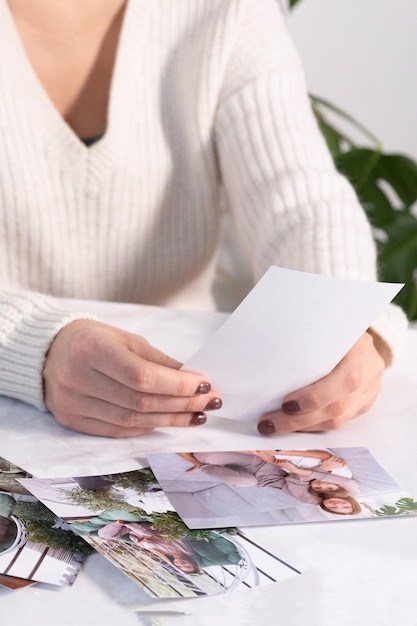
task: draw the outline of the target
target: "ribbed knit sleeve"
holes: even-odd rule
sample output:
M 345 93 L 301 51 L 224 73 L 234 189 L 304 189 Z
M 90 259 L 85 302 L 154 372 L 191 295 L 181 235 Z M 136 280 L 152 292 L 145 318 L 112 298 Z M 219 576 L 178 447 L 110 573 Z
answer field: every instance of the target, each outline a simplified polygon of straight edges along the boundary
M 352 279 L 377 280 L 376 250 L 370 225 L 350 183 L 337 172 L 311 109 L 304 75 L 298 55 L 291 42 L 276 2 L 249 3 L 229 66 L 230 85 L 226 85 L 216 121 L 216 136 L 222 173 L 237 232 L 245 256 L 249 258 L 256 280 L 273 264 L 297 270 Z M 393 306 L 377 321 L 375 329 L 389 346 L 392 354 L 397 354 L 405 334 L 406 318 L 399 308 Z M 253 51 L 250 55 L 244 55 L 248 47 Z
M 43 394 L 43 369 L 45 356 L 54 337 L 65 325 L 76 319 L 93 317 L 89 315 L 77 314 L 59 307 L 52 298 L 38 294 L 20 290 L 6 290 L 1 290 L 0 313 L 0 394 L 18 399 L 33 405 L 42 410 L 46 410 Z

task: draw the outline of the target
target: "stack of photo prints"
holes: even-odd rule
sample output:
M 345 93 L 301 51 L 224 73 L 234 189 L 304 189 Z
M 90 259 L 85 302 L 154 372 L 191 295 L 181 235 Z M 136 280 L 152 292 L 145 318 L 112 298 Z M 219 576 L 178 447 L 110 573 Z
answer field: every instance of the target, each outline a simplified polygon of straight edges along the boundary
M 254 539 L 250 527 L 257 526 L 417 515 L 417 502 L 407 495 L 364 447 L 305 450 L 274 450 L 165 453 L 148 454 L 149 467 L 112 475 L 74 477 L 36 478 L 7 460 L 0 458 L 0 586 L 16 589 L 39 582 L 55 585 L 73 585 L 88 554 L 97 551 L 154 598 L 194 597 L 219 594 L 273 583 L 298 575 L 299 571 Z

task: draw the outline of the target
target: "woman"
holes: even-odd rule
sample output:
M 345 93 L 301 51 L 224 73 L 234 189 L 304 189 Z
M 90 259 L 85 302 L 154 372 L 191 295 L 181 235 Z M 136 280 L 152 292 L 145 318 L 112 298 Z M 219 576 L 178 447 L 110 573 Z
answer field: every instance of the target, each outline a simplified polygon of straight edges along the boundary
M 266 460 L 271 458 L 270 454 L 263 454 L 263 451 L 215 452 L 208 451 L 195 453 L 177 453 L 193 465 L 185 471 L 189 473 L 199 471 L 221 482 L 232 486 L 245 487 L 267 487 L 278 488 L 305 503 L 319 505 L 324 495 L 336 494 L 341 489 L 345 490 L 340 495 L 359 495 L 359 486 L 355 480 L 315 468 L 309 469 L 300 468 L 286 459 L 270 461 Z M 307 457 L 311 451 L 297 451 L 299 455 Z
M 214 565 L 236 564 L 240 562 L 241 556 L 234 543 L 214 532 L 210 532 L 205 539 L 198 539 L 192 536 L 175 539 L 167 539 L 162 530 L 153 528 L 151 523 L 145 522 L 133 522 L 118 520 L 104 526 L 97 531 L 100 538 L 129 540 L 142 548 L 157 554 L 167 560 L 183 572 L 194 573 L 200 573 L 202 568 Z
M 190 557 L 194 554 L 191 547 L 187 545 L 186 541 L 182 539 L 167 539 L 163 531 L 158 529 L 153 529 L 151 522 L 133 522 L 121 520 L 117 520 L 105 525 L 98 530 L 98 536 L 105 539 L 128 539 L 145 549 L 161 551 L 176 558 L 180 556 L 185 557 Z
M 344 497 L 325 497 L 321 500 L 320 506 L 324 511 L 339 515 L 356 515 L 361 513 L 361 507 L 360 503 L 355 500 L 352 496 L 348 496 Z
M 0 98 L 0 248 L 3 256 L 0 266 L 0 393 L 51 411 L 59 423 L 74 430 L 102 436 L 127 437 L 147 433 L 158 426 L 191 426 L 205 423 L 206 411 L 221 408 L 221 398 L 202 374 L 179 370 L 180 363 L 147 343 L 146 339 L 100 323 L 83 310 L 75 314 L 49 296 L 127 301 L 186 308 L 213 308 L 211 292 L 223 197 L 234 219 L 236 236 L 256 281 L 271 264 L 311 272 L 368 280 L 376 280 L 376 255 L 370 227 L 350 185 L 337 173 L 312 115 L 300 62 L 290 40 L 276 0 L 186 0 L 168 3 L 136 0 L 33 0 L 0 2 L 0 76 L 2 87 Z M 288 394 L 281 408 L 259 418 L 258 430 L 262 433 L 334 429 L 369 409 L 379 391 L 383 370 L 396 354 L 405 329 L 405 316 L 393 306 L 364 334 L 330 374 L 314 384 Z
M 288 472 L 288 482 L 293 485 L 292 490 L 302 487 L 301 494 L 303 499 L 307 498 L 312 503 L 318 503 L 320 498 L 324 494 L 342 495 L 358 495 L 360 491 L 358 483 L 352 478 L 352 473 L 345 460 L 335 455 L 329 450 L 322 449 L 310 450 L 282 450 L 259 450 L 255 451 L 256 456 L 262 460 L 281 468 Z M 313 496 L 312 500 L 303 492 L 306 486 L 307 492 Z
M 285 460 L 290 461 L 300 469 L 314 469 L 349 478 L 352 478 L 352 473 L 345 460 L 335 455 L 329 450 L 324 449 L 304 450 L 290 450 L 280 449 L 278 450 L 263 450 L 249 451 L 249 453 L 254 454 L 259 458 L 265 461 L 282 467 Z
M 164 551 L 163 554 L 167 557 L 170 562 L 183 572 L 192 573 L 200 573 L 205 567 L 218 566 L 236 565 L 241 562 L 242 558 L 236 545 L 227 538 L 213 531 L 212 531 L 203 539 L 198 539 L 192 536 L 185 537 L 182 541 L 191 553 L 185 555 L 185 551 Z
M 202 570 L 198 563 L 190 557 L 186 557 L 179 554 L 178 556 L 170 555 L 160 555 L 162 556 L 183 573 L 196 574 L 200 574 Z

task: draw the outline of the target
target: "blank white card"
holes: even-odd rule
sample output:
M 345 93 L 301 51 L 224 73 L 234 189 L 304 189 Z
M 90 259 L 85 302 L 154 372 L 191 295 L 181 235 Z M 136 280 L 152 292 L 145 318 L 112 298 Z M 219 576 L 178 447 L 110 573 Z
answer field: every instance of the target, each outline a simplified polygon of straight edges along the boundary
M 215 413 L 224 418 L 255 421 L 262 413 L 280 408 L 285 395 L 317 380 L 329 373 L 401 289 L 402 285 L 341 279 L 271 267 L 239 306 L 196 354 L 184 364 L 184 369 L 200 372 L 206 375 L 223 400 L 223 408 Z

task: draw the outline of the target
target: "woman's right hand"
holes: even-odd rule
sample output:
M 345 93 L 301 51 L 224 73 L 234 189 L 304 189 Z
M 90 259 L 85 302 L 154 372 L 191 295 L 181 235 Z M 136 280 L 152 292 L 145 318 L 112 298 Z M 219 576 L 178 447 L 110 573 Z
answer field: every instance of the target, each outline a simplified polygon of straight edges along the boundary
M 88 320 L 77 320 L 64 327 L 56 336 L 47 354 L 43 373 L 45 404 L 59 423 L 70 429 L 89 434 L 117 438 L 131 437 L 148 433 L 155 428 L 168 426 L 185 427 L 203 424 L 206 420 L 205 410 L 219 409 L 222 402 L 205 377 L 197 373 L 180 370 L 182 364 L 152 346 L 142 337 L 96 321 Z

